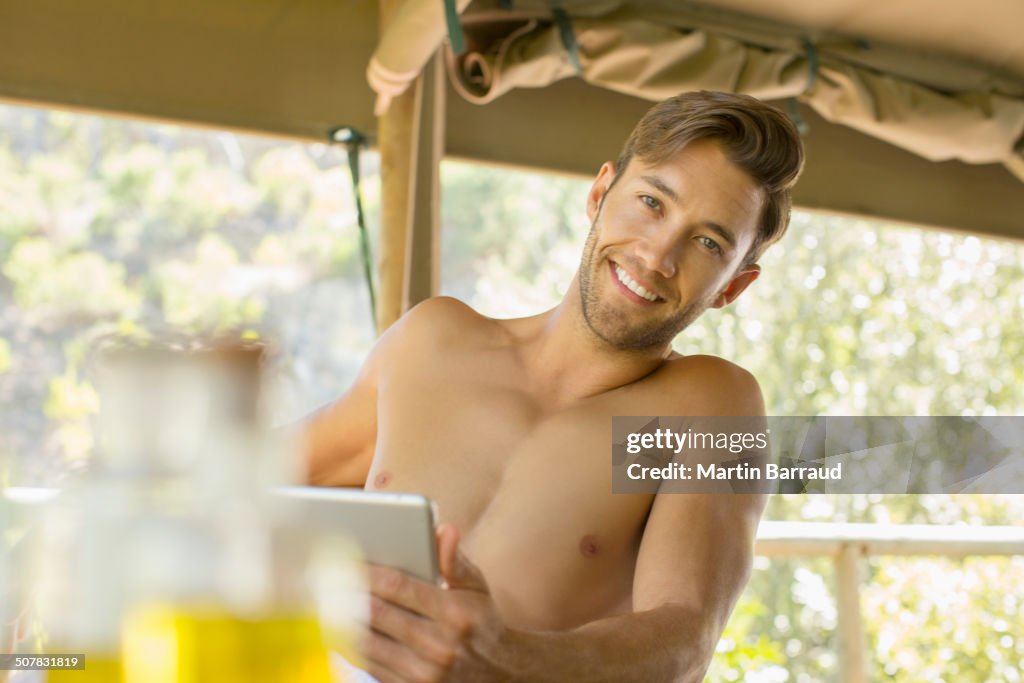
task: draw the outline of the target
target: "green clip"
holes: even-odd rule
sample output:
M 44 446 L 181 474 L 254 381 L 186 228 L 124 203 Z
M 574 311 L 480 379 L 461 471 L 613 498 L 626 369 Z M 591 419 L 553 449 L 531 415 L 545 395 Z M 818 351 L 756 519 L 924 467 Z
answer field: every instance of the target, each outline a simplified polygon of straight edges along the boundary
M 456 4 L 456 0 L 444 0 L 446 22 L 449 41 L 452 52 L 457 55 L 461 55 L 465 49 L 465 41 L 464 36 L 460 22 Z

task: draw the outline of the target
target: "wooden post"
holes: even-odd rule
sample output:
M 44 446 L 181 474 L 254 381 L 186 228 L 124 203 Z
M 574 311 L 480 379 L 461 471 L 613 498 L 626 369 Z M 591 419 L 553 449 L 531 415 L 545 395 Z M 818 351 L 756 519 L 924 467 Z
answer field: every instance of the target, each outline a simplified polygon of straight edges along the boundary
M 381 161 L 381 230 L 378 269 L 380 288 L 377 317 L 378 333 L 382 333 L 413 305 L 437 293 L 439 287 L 440 163 L 444 153 L 445 85 L 442 59 L 439 52 L 433 56 L 420 75 L 405 93 L 393 99 L 378 124 L 378 143 Z M 381 31 L 386 31 L 396 0 L 381 0 Z
M 415 142 L 414 189 L 411 195 L 413 206 L 408 227 L 403 311 L 438 293 L 440 285 L 440 164 L 444 154 L 445 118 L 445 86 L 443 57 L 440 50 L 429 61 L 417 82 Z
M 843 683 L 868 683 L 867 662 L 864 631 L 860 605 L 860 546 L 848 543 L 842 545 L 835 560 L 839 648 L 838 662 L 840 673 L 839 680 Z
M 416 100 L 420 90 L 415 83 L 405 93 L 392 99 L 387 111 L 378 121 L 378 144 L 381 176 L 380 241 L 378 260 L 379 292 L 377 304 L 377 330 L 380 335 L 401 316 L 405 287 L 405 279 L 411 209 L 412 184 L 414 180 L 414 140 L 416 124 Z M 387 30 L 394 10 L 399 3 L 395 0 L 380 0 L 380 35 Z

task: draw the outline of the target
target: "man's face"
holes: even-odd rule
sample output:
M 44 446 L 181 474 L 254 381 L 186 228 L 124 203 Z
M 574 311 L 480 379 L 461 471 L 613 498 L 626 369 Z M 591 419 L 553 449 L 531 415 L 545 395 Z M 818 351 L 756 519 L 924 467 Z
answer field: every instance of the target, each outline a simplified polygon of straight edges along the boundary
M 713 140 L 699 140 L 689 144 L 665 162 L 654 166 L 635 158 L 617 175 L 612 163 L 605 163 L 588 196 L 588 213 L 592 226 L 584 249 L 579 276 L 584 320 L 593 332 L 616 349 L 643 350 L 665 346 L 708 307 L 721 307 L 734 300 L 759 274 L 757 265 L 740 268 L 757 232 L 766 193 L 750 177 L 730 161 Z

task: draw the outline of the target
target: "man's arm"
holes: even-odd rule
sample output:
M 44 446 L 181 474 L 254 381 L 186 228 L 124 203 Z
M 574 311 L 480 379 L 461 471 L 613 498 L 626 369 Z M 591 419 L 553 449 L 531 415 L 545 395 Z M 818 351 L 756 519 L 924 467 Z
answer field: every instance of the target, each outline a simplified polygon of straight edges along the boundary
M 458 316 L 468 310 L 464 304 L 448 297 L 435 297 L 419 304 L 406 313 L 376 341 L 351 388 L 334 402 L 319 411 L 307 421 L 304 430 L 307 483 L 321 486 L 364 486 L 374 456 L 377 434 L 377 410 L 378 386 L 385 371 L 400 372 L 403 362 L 411 362 L 432 352 L 439 334 L 460 324 Z
M 550 672 L 573 673 L 574 681 L 701 681 L 730 615 L 750 576 L 757 527 L 768 497 L 760 494 L 712 494 L 664 493 L 657 495 L 645 526 L 634 575 L 633 614 L 594 622 L 567 633 L 532 636 L 535 654 L 526 660 L 534 664 L 523 680 L 539 681 L 558 680 Z M 699 357 L 680 367 L 690 383 L 700 386 L 705 415 L 764 416 L 763 400 L 756 380 L 747 372 L 723 360 L 711 357 Z
M 415 315 L 416 308 L 394 324 L 375 342 L 349 390 L 309 418 L 304 428 L 304 444 L 307 483 L 318 486 L 364 486 L 375 451 L 377 431 L 377 393 L 381 370 L 393 361 L 403 340 L 408 334 L 409 322 Z
M 516 678 L 527 681 L 556 681 L 568 676 L 577 681 L 701 681 L 720 636 L 750 573 L 756 529 L 766 497 L 754 494 L 735 495 L 661 494 L 656 499 L 644 533 L 634 581 L 634 614 L 596 621 L 567 633 L 511 633 L 508 637 L 513 649 L 512 661 L 528 665 Z
M 320 410 L 310 419 L 305 427 L 304 438 L 306 461 L 306 478 L 308 483 L 317 486 L 364 486 L 372 460 L 376 441 L 376 398 L 377 394 L 375 366 L 369 357 L 352 387 L 333 403 Z

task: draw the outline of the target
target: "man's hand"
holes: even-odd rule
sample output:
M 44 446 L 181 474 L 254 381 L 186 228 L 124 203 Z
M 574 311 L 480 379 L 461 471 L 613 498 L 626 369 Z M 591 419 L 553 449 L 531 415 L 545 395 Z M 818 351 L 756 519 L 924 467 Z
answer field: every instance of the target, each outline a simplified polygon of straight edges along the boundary
M 458 550 L 459 534 L 453 525 L 445 524 L 438 527 L 437 536 L 440 570 L 446 586 L 440 587 L 416 579 L 394 570 L 374 566 L 370 571 L 370 629 L 364 638 L 363 649 L 368 672 L 382 682 L 499 681 L 511 678 L 495 664 L 507 631 L 500 620 L 483 576 Z

